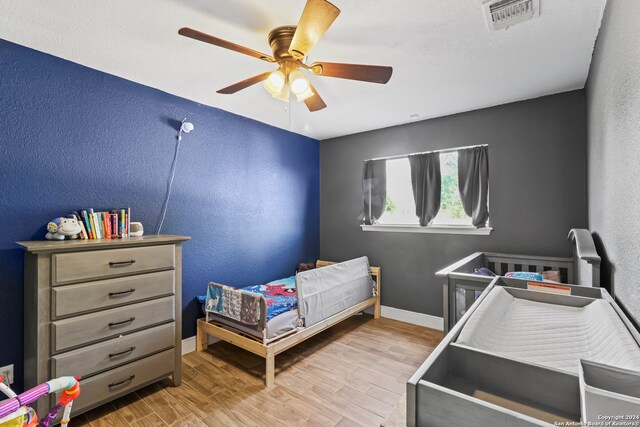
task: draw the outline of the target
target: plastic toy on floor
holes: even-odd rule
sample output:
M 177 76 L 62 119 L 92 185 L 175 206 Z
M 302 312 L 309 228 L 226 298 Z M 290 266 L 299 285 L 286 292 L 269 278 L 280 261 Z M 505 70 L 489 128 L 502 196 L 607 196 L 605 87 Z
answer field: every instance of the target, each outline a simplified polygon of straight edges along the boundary
M 3 381 L 2 375 L 0 378 L 0 391 L 9 398 L 0 402 L 0 427 L 48 427 L 57 417 L 61 409 L 63 409 L 63 415 L 59 425 L 66 427 L 70 419 L 70 414 L 73 402 L 80 394 L 80 386 L 77 378 L 67 376 L 52 380 L 37 386 L 18 395 L 11 390 Z M 28 406 L 30 404 L 41 398 L 50 394 L 61 392 L 58 402 L 39 423 L 34 410 Z

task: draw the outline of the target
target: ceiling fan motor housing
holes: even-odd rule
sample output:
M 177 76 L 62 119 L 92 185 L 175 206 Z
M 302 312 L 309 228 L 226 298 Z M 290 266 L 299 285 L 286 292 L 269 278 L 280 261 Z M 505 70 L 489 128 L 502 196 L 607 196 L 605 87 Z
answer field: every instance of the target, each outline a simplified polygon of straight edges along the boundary
M 269 35 L 268 40 L 272 49 L 273 55 L 277 62 L 286 61 L 291 61 L 295 60 L 289 52 L 289 48 L 297 27 L 295 26 L 282 26 L 272 30 Z

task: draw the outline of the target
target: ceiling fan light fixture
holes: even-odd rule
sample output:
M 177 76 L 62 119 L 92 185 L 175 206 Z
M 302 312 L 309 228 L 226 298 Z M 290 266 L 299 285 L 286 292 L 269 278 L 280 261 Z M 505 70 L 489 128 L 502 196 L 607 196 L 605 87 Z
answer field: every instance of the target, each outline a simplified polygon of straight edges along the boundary
M 273 93 L 275 92 L 270 92 L 273 97 L 277 99 L 288 103 L 289 101 L 290 93 L 290 89 L 288 84 L 285 84 L 281 89 L 280 91 Z
M 265 88 L 272 96 L 276 97 L 281 94 L 286 86 L 286 75 L 280 70 L 276 70 L 270 74 L 268 78 L 263 83 Z
M 301 71 L 296 69 L 291 71 L 289 75 L 289 82 L 292 93 L 297 96 L 301 95 L 305 93 L 309 90 L 310 85 L 308 80 Z
M 315 94 L 311 88 L 310 86 L 309 86 L 306 91 L 301 94 L 296 94 L 296 96 L 297 102 L 301 102 L 306 100 L 311 97 Z
M 272 86 L 267 79 L 263 82 L 263 86 L 268 93 L 275 97 L 277 95 L 282 91 L 282 89 L 278 89 Z

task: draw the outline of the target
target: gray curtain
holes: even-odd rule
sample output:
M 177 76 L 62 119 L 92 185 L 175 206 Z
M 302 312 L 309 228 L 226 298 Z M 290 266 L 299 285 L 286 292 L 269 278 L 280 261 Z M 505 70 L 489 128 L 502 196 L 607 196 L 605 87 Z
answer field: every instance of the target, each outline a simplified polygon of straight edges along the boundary
M 427 226 L 437 214 L 440 208 L 441 196 L 441 183 L 440 156 L 438 152 L 408 155 L 411 171 L 411 179 L 416 211 L 421 226 Z
M 364 164 L 362 188 L 363 194 L 363 216 L 365 224 L 370 225 L 377 222 L 384 213 L 386 206 L 386 159 L 379 160 L 367 160 Z
M 486 226 L 489 216 L 488 200 L 489 194 L 489 176 L 488 153 L 488 146 L 481 146 L 458 151 L 458 169 L 459 189 L 462 202 L 465 213 L 472 218 L 472 224 L 476 227 L 482 227 Z

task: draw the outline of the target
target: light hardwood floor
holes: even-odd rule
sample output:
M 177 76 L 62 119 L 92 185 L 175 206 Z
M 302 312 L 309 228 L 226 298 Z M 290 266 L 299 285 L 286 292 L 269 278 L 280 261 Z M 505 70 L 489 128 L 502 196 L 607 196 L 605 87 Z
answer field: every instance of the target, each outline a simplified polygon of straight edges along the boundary
M 348 319 L 276 357 L 276 386 L 268 390 L 263 386 L 264 359 L 223 342 L 211 344 L 206 352 L 186 354 L 183 358 L 183 383 L 179 388 L 171 387 L 168 380 L 147 387 L 118 400 L 72 419 L 70 426 L 213 426 L 379 426 L 381 422 L 393 409 L 406 389 L 406 382 L 442 338 L 442 332 L 388 319 L 374 320 L 370 315 L 360 315 Z

